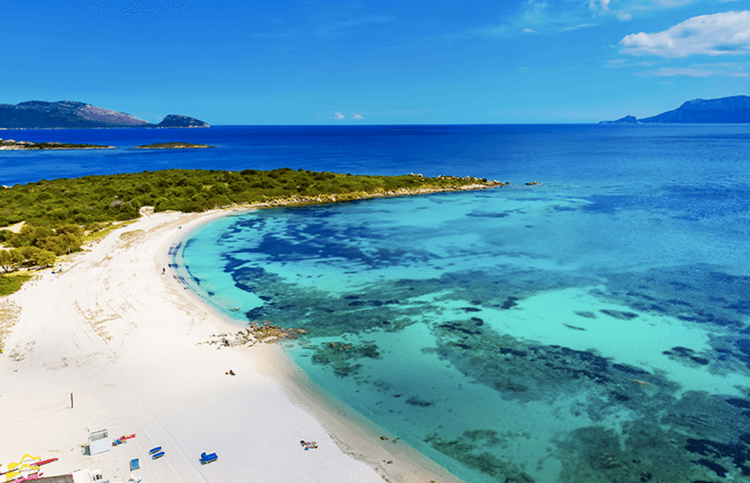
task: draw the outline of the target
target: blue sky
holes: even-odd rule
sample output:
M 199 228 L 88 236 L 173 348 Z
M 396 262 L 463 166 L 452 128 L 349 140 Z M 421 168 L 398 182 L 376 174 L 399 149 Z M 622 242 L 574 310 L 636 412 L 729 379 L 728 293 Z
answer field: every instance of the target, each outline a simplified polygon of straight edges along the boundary
M 0 69 L 0 102 L 13 104 L 29 100 L 73 100 L 128 113 L 155 123 L 171 112 L 192 116 L 213 124 L 373 124 L 494 123 L 585 123 L 631 115 L 645 117 L 676 108 L 686 100 L 750 94 L 750 0 L 455 0 L 432 0 L 168 1 L 164 0 L 46 1 L 0 0 L 3 21 L 0 36 L 4 53 Z

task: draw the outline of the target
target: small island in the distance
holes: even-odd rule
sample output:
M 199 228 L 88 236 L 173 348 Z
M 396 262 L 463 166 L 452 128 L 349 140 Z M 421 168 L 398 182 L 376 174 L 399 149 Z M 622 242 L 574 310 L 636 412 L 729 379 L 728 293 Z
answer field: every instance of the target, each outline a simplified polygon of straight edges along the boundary
M 183 149 L 206 148 L 213 148 L 214 146 L 203 144 L 197 144 L 182 142 L 166 142 L 162 143 L 158 143 L 146 145 L 137 146 L 132 149 Z
M 633 116 L 627 116 L 615 121 L 602 121 L 598 124 L 607 125 L 627 125 L 660 123 L 679 124 L 722 123 L 750 123 L 750 97 L 741 95 L 708 100 L 696 99 L 685 102 L 677 109 L 646 118 L 638 119 Z
M 112 149 L 116 148 L 113 146 L 86 144 L 78 144 L 54 142 L 40 142 L 40 143 L 25 141 L 16 141 L 12 139 L 4 140 L 0 138 L 0 150 L 56 150 L 79 149 Z
M 191 117 L 173 114 L 167 115 L 159 124 L 153 124 L 128 114 L 98 107 L 84 103 L 65 100 L 57 102 L 33 101 L 22 102 L 16 105 L 8 104 L 0 104 L 0 129 L 67 129 L 90 128 L 206 128 L 210 127 L 207 123 Z
M 4 140 L 0 138 L 0 150 L 60 150 L 83 149 L 114 149 L 117 147 L 113 146 L 87 144 L 80 144 L 53 142 L 42 142 L 18 141 L 12 139 Z M 186 149 L 209 148 L 214 148 L 214 146 L 203 144 L 198 144 L 182 142 L 166 142 L 147 145 L 136 146 L 131 149 Z

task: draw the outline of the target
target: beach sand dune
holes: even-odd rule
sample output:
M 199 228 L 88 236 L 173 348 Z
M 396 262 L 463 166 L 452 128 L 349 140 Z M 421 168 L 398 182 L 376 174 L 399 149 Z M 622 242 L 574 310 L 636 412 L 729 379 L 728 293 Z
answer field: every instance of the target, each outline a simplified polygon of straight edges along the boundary
M 169 247 L 193 226 L 227 213 L 215 212 L 204 214 L 161 213 L 149 215 L 118 229 L 58 264 L 63 272 L 42 271 L 19 291 L 3 300 L 3 353 L 0 357 L 0 463 L 18 462 L 26 454 L 59 460 L 43 467 L 44 476 L 65 474 L 77 469 L 98 468 L 109 481 L 127 481 L 130 476 L 129 460 L 139 458 L 141 468 L 134 472 L 150 482 L 383 482 L 455 482 L 460 481 L 407 446 L 379 440 L 379 430 L 354 411 L 322 393 L 276 346 L 218 348 L 204 343 L 214 335 L 238 330 L 179 284 L 170 272 L 162 273 Z M 111 440 L 131 433 L 137 436 L 94 456 L 86 454 L 87 428 L 106 426 Z M 205 466 L 198 462 L 201 452 L 216 453 L 220 459 Z M 147 450 L 161 445 L 166 456 L 152 462 Z M 299 441 L 316 441 L 317 449 L 305 450 Z

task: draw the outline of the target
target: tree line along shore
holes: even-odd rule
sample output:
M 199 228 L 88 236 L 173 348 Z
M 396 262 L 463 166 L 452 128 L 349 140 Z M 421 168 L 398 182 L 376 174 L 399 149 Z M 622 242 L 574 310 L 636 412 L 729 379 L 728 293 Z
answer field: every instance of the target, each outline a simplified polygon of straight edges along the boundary
M 0 265 L 3 271 L 0 281 L 0 295 L 16 291 L 29 274 L 18 270 L 53 266 L 58 256 L 81 250 L 84 243 L 105 233 L 115 224 L 138 218 L 142 210 L 196 212 L 233 206 L 260 207 L 331 203 L 378 197 L 410 195 L 433 192 L 491 188 L 508 184 L 482 178 L 445 176 L 427 177 L 417 174 L 394 176 L 367 176 L 282 168 L 264 171 L 251 169 L 241 171 L 176 169 L 150 172 L 95 176 L 67 179 L 46 180 L 0 189 Z

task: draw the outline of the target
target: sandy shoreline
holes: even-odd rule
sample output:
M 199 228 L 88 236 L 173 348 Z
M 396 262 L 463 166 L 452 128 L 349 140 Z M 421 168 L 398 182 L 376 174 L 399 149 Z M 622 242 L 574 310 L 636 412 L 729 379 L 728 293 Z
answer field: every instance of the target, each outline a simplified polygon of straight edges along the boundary
M 62 273 L 45 270 L 15 294 L 0 299 L 0 335 L 4 351 L 0 358 L 0 431 L 0 471 L 26 454 L 59 460 L 41 467 L 46 477 L 86 468 L 100 468 L 106 481 L 128 481 L 130 459 L 139 458 L 141 468 L 134 472 L 150 482 L 279 482 L 302 481 L 341 482 L 456 482 L 460 481 L 401 442 L 381 441 L 381 432 L 360 415 L 319 390 L 276 346 L 218 348 L 204 343 L 213 335 L 237 330 L 170 275 L 162 273 L 170 246 L 195 226 L 231 212 L 219 211 L 200 214 L 162 213 L 146 216 L 117 230 L 59 264 Z M 137 437 L 98 455 L 84 455 L 88 427 L 107 426 L 110 440 L 135 433 Z M 216 452 L 220 460 L 205 466 L 198 463 L 201 452 Z M 149 448 L 162 445 L 166 456 L 153 462 L 148 455 Z M 319 449 L 304 451 L 299 440 L 316 441 Z M 224 375 L 231 368 L 236 376 Z

